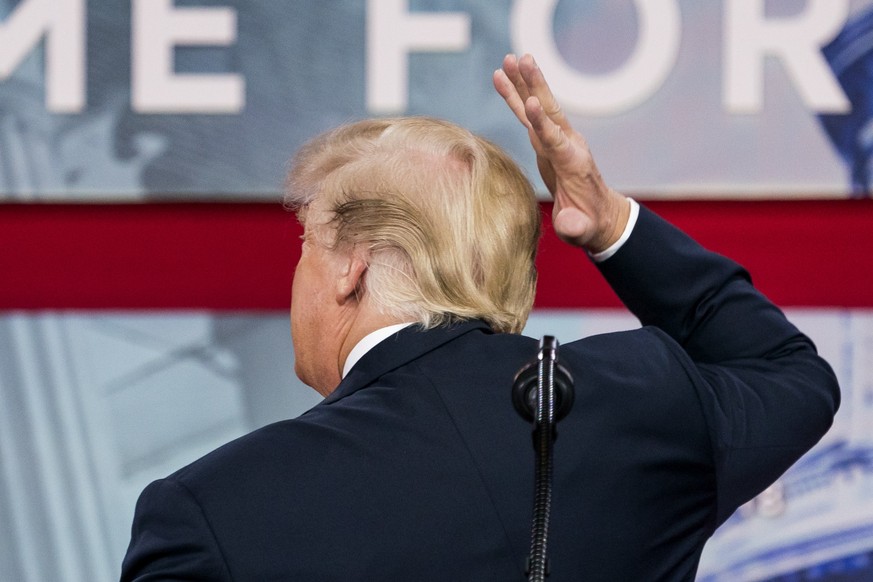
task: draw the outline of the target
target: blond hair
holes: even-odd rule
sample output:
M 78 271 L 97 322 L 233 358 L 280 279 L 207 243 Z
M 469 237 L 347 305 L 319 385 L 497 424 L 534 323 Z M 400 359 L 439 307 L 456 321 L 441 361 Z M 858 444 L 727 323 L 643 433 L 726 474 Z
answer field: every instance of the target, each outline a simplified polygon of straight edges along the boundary
M 329 213 L 332 228 L 331 248 L 352 247 L 364 249 L 369 260 L 364 285 L 375 305 L 383 312 L 404 321 L 415 321 L 427 328 L 462 320 L 482 318 L 497 332 L 521 332 L 532 306 L 536 283 L 535 258 L 540 232 L 540 214 L 533 188 L 516 163 L 500 147 L 450 122 L 424 117 L 365 120 L 339 127 L 311 140 L 294 156 L 286 184 L 285 204 L 298 212 L 315 202 Z

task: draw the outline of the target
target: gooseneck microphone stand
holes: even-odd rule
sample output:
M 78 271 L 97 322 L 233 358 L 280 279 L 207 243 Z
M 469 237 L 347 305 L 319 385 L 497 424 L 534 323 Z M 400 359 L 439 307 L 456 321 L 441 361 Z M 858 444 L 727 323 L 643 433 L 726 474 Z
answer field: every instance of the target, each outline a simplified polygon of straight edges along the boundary
M 543 336 L 536 360 L 522 368 L 516 376 L 513 386 L 512 398 L 516 409 L 523 418 L 533 424 L 533 443 L 535 451 L 535 484 L 530 553 L 527 564 L 528 582 L 543 582 L 549 573 L 547 551 L 552 490 L 553 458 L 553 444 L 557 436 L 556 426 L 558 421 L 566 415 L 572 406 L 574 397 L 572 378 L 567 370 L 558 364 L 558 341 L 552 336 Z

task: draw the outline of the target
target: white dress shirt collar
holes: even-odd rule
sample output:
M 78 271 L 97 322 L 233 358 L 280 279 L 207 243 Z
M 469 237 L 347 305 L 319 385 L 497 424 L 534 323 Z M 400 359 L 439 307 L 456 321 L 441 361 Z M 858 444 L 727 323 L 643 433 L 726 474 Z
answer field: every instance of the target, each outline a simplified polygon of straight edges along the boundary
M 368 334 L 357 343 L 350 352 L 344 364 L 342 375 L 343 379 L 355 364 L 368 352 L 380 342 L 408 326 L 413 325 L 412 322 L 391 325 L 378 329 Z

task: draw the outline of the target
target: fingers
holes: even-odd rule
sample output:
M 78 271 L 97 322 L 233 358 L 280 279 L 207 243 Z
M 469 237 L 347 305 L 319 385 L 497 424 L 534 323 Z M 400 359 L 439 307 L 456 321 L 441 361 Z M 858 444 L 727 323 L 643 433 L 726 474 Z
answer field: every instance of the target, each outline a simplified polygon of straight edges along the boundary
M 530 123 L 530 127 L 538 139 L 546 155 L 550 158 L 567 150 L 572 145 L 568 136 L 562 127 L 554 121 L 551 115 L 546 111 L 537 97 L 530 97 L 524 105 L 526 117 Z
M 565 130 L 569 130 L 571 126 L 559 103 L 553 94 L 540 68 L 530 54 L 526 54 L 514 63 L 526 92 L 538 99 L 544 111 L 553 122 Z
M 533 97 L 537 99 L 543 112 L 555 124 L 566 131 L 570 131 L 571 127 L 567 118 L 553 94 L 542 72 L 531 55 L 526 54 L 519 59 L 514 54 L 509 54 L 504 58 L 501 69 L 494 72 L 493 82 L 496 89 L 522 124 L 531 130 L 531 121 L 525 108 L 525 104 Z
M 498 69 L 493 73 L 493 83 L 497 91 L 507 104 L 510 109 L 520 122 L 530 130 L 530 125 L 526 115 L 524 101 L 511 81 L 506 74 L 504 70 Z
M 530 94 L 529 90 L 519 68 L 519 62 L 517 58 L 514 54 L 509 54 L 504 57 L 502 65 L 504 71 L 507 77 L 513 84 L 522 101 L 526 101 Z
M 504 59 L 501 69 L 494 71 L 493 82 L 496 89 L 506 102 L 510 109 L 524 126 L 530 129 L 530 124 L 525 113 L 524 103 L 529 96 L 527 88 L 518 68 L 518 62 L 515 55 L 509 54 Z

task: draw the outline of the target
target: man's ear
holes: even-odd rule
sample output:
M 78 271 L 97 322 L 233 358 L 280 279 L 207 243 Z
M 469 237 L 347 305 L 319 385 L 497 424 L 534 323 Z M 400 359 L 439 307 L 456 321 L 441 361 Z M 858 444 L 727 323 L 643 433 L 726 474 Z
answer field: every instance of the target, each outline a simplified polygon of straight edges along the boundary
M 351 299 L 358 301 L 360 300 L 360 293 L 363 288 L 363 278 L 368 266 L 366 259 L 361 254 L 353 249 L 348 255 L 343 258 L 343 262 L 337 279 L 336 300 L 338 304 L 342 304 Z

